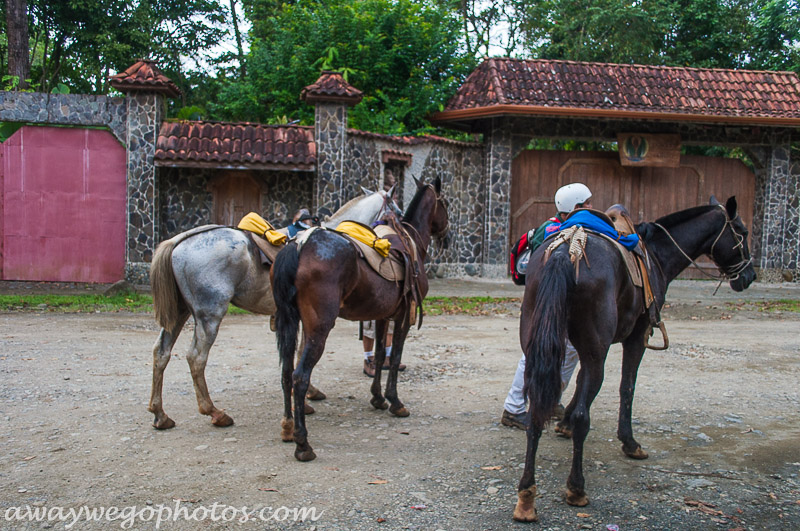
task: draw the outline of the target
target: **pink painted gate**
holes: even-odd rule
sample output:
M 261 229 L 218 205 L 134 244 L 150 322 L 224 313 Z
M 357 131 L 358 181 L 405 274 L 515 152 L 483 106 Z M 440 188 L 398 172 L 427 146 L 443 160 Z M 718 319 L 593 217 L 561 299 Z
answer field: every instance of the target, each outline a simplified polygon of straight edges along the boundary
M 8 280 L 50 281 L 107 283 L 121 280 L 124 275 L 126 227 L 126 151 L 110 132 L 106 130 L 24 126 L 0 146 L 0 278 Z

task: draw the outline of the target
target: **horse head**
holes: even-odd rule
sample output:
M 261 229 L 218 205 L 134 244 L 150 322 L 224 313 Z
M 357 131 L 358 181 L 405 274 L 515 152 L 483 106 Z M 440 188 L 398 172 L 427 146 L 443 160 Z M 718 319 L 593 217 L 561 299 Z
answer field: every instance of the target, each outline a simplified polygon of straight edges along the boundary
M 397 184 L 395 184 L 387 191 L 380 191 L 383 197 L 383 206 L 379 215 L 378 219 L 390 213 L 401 219 L 403 214 L 394 197 L 395 192 L 397 188 Z
M 432 213 L 430 218 L 431 224 L 430 230 L 433 237 L 439 240 L 442 247 L 447 247 L 449 240 L 449 216 L 447 210 L 448 203 L 441 193 L 442 185 L 440 177 L 436 178 L 433 183 L 423 183 L 415 177 L 413 177 L 418 189 L 418 193 L 423 192 L 425 197 L 424 200 L 432 202 L 429 208 Z
M 714 196 L 711 196 L 710 205 L 719 207 L 725 215 L 725 221 L 723 227 L 712 244 L 709 254 L 715 263 L 729 280 L 729 284 L 734 291 L 740 292 L 747 288 L 756 278 L 747 241 L 748 231 L 739 215 L 735 196 L 730 197 L 724 206 L 719 203 Z

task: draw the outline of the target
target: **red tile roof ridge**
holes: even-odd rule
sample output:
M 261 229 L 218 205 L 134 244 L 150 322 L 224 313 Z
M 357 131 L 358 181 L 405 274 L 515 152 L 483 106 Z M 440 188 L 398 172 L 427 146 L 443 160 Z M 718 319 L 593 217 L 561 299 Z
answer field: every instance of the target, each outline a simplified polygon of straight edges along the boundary
M 559 59 L 518 59 L 507 57 L 492 57 L 483 62 L 496 61 L 503 61 L 527 63 L 547 63 L 572 64 L 582 66 L 600 66 L 623 67 L 691 71 L 725 72 L 730 73 L 736 72 L 743 73 L 774 74 L 780 74 L 798 76 L 797 72 L 789 71 L 779 71 L 751 69 L 738 68 L 734 69 L 730 69 L 715 67 L 701 67 L 658 65 L 650 65 L 639 63 L 618 63 L 596 62 L 588 62 Z
M 443 143 L 466 146 L 480 146 L 482 143 L 476 142 L 460 141 L 436 135 L 426 134 L 418 136 L 410 135 L 392 135 L 372 132 L 354 129 L 346 129 L 349 135 L 359 136 L 371 138 L 375 138 L 406 145 L 414 145 L 429 142 Z
M 490 85 L 489 90 L 493 89 L 498 96 L 498 104 L 504 104 L 508 102 L 502 89 L 503 85 L 502 81 L 500 78 L 499 70 L 493 60 L 489 59 L 488 66 L 490 73 Z
M 256 122 L 249 122 L 245 121 L 237 122 L 233 121 L 201 120 L 178 119 L 173 118 L 164 120 L 164 124 L 170 124 L 211 125 L 234 126 L 267 127 L 270 128 L 296 128 L 313 129 L 314 126 L 295 124 L 267 124 Z

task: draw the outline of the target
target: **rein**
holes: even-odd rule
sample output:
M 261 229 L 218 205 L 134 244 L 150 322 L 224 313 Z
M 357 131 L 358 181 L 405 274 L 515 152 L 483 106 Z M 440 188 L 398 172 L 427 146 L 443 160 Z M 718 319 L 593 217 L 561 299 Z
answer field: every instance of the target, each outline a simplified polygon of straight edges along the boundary
M 741 274 L 752 262 L 752 257 L 745 259 L 744 252 L 744 236 L 736 232 L 733 227 L 733 222 L 737 218 L 731 219 L 722 205 L 718 205 L 722 210 L 725 216 L 725 222 L 712 244 L 709 253 L 713 259 L 715 247 L 724 232 L 726 228 L 730 228 L 732 234 L 737 242 L 732 248 L 738 248 L 741 258 L 741 260 L 726 271 L 719 265 L 720 276 L 716 276 L 706 272 L 684 251 L 666 228 L 658 223 L 652 223 L 657 227 L 664 231 L 670 240 L 681 254 L 685 258 L 699 271 L 704 275 L 714 280 L 719 280 L 719 283 L 714 293 L 714 295 L 725 280 L 732 282 L 739 278 Z

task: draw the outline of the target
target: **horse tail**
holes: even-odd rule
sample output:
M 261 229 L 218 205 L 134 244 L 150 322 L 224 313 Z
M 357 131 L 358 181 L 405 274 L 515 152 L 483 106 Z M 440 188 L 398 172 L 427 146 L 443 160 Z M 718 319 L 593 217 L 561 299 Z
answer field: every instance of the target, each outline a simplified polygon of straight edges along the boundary
M 296 348 L 300 317 L 297 302 L 297 290 L 295 284 L 296 276 L 299 265 L 299 252 L 296 244 L 290 243 L 278 254 L 272 267 L 273 283 L 273 295 L 276 305 L 276 313 L 277 343 L 281 364 L 293 363 L 292 359 Z
M 150 281 L 155 317 L 158 324 L 165 330 L 172 330 L 179 320 L 184 302 L 182 296 L 179 292 L 172 267 L 172 253 L 179 240 L 175 237 L 158 245 L 155 251 L 150 270 Z
M 567 323 L 567 298 L 575 282 L 574 268 L 567 253 L 554 253 L 546 265 L 540 278 L 532 318 L 533 335 L 526 349 L 526 395 L 529 391 L 530 405 L 533 424 L 541 430 L 550 418 L 561 394 L 561 368 L 565 355 L 568 334 Z

